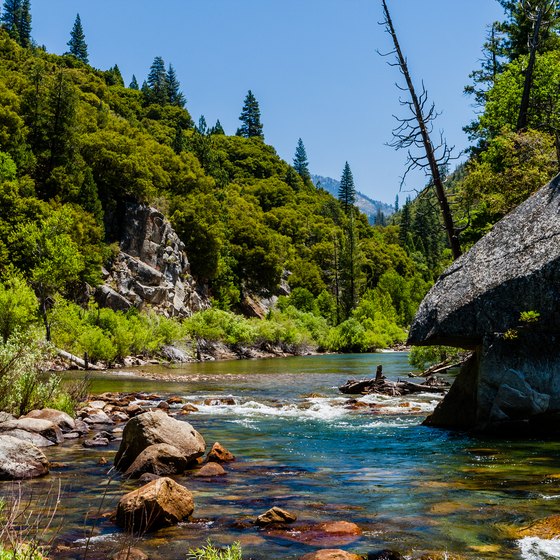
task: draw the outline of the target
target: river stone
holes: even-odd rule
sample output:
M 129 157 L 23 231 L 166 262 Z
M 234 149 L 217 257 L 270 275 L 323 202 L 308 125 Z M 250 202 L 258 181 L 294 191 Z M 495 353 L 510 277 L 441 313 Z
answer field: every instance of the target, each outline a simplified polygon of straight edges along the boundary
M 189 518 L 194 510 L 194 502 L 191 492 L 168 477 L 162 477 L 147 484 L 138 489 L 127 494 L 121 498 L 117 506 L 116 521 L 118 525 L 131 532 L 140 533 L 172 525 Z
M 293 523 L 297 520 L 297 516 L 281 508 L 274 506 L 266 512 L 258 516 L 256 520 L 257 525 L 265 526 L 273 524 Z
M 214 462 L 223 463 L 235 461 L 235 456 L 223 446 L 219 442 L 215 442 L 207 456 L 207 460 L 210 462 Z
M 120 551 L 113 556 L 111 560 L 149 560 L 149 556 L 142 551 L 136 548 L 127 548 Z
M 220 464 L 215 462 L 209 462 L 204 465 L 197 471 L 194 474 L 195 477 L 207 477 L 207 478 L 219 476 L 223 476 L 227 474 L 226 472 Z
M 119 470 L 126 471 L 142 451 L 151 445 L 162 443 L 166 443 L 175 447 L 182 453 L 187 462 L 192 462 L 198 457 L 203 456 L 205 449 L 205 442 L 202 436 L 188 423 L 171 418 L 159 409 L 141 414 L 129 420 L 124 429 L 123 436 L 119 449 L 115 457 L 115 464 Z
M 24 418 L 35 418 L 47 420 L 52 422 L 59 427 L 62 431 L 64 433 L 70 432 L 74 430 L 76 426 L 75 421 L 70 415 L 62 411 L 49 408 L 45 408 L 40 410 L 34 410 L 25 415 Z
M 300 560 L 363 560 L 362 556 L 356 554 L 350 553 L 340 549 L 326 549 L 313 552 L 300 557 Z
M 0 480 L 16 480 L 33 478 L 45 475 L 49 472 L 48 461 L 45 455 L 37 447 L 30 443 L 7 435 L 0 435 Z
M 560 203 L 560 177 L 557 177 L 496 224 L 492 230 L 444 272 L 422 302 L 410 330 L 408 343 L 418 345 L 448 345 L 474 349 L 475 356 L 459 375 L 452 389 L 428 421 L 430 425 L 461 429 L 492 431 L 529 429 L 533 427 L 560 432 L 560 378 L 555 374 L 560 368 Z M 522 311 L 534 311 L 541 314 L 537 322 L 523 324 L 519 318 Z
M 63 434 L 59 427 L 51 421 L 43 419 L 22 417 L 21 419 L 7 421 L 0 424 L 0 433 L 14 435 L 14 437 L 22 437 L 22 439 L 32 440 L 34 435 L 38 435 L 49 441 L 51 445 L 61 443 L 65 440 Z M 21 432 L 27 432 L 33 436 L 27 437 Z M 49 445 L 48 443 L 41 446 Z
M 125 476 L 132 478 L 138 478 L 145 473 L 150 473 L 160 476 L 174 474 L 181 474 L 188 468 L 189 462 L 183 453 L 175 447 L 168 444 L 163 443 L 151 445 L 143 450 L 136 458 L 129 468 L 124 472 Z

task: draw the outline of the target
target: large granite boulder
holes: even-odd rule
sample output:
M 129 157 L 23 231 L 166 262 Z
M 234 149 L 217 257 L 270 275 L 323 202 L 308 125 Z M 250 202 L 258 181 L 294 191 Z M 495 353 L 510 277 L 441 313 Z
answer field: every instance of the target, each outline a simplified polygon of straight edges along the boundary
M 45 447 L 61 443 L 65 440 L 61 430 L 56 424 L 49 420 L 37 418 L 30 418 L 22 417 L 19 419 L 10 420 L 0 423 L 0 434 L 9 435 L 24 440 L 28 441 L 39 447 Z
M 17 480 L 33 478 L 46 475 L 49 471 L 49 464 L 47 459 L 41 450 L 31 443 L 8 435 L 0 435 L 0 480 Z
M 114 260 L 110 269 L 104 271 L 104 284 L 96 290 L 96 299 L 101 305 L 124 311 L 133 306 L 140 308 L 151 307 L 167 315 L 187 316 L 210 305 L 202 286 L 197 285 L 190 273 L 190 267 L 183 244 L 164 215 L 154 208 L 143 205 L 128 203 L 118 217 L 119 232 L 111 232 L 118 237 L 120 251 Z
M 417 345 L 441 344 L 474 349 L 475 355 L 463 369 L 449 393 L 427 422 L 432 425 L 462 429 L 493 430 L 529 428 L 534 425 L 560 432 L 560 376 L 556 375 L 560 368 L 560 208 L 560 181 L 557 177 L 495 225 L 491 231 L 445 271 L 423 301 L 410 330 L 409 343 Z
M 158 410 L 141 414 L 131 419 L 124 428 L 122 438 L 119 449 L 115 457 L 115 465 L 119 470 L 126 471 L 140 454 L 144 450 L 150 446 L 163 443 L 175 447 L 183 456 L 187 464 L 204 454 L 206 445 L 204 439 L 189 423 L 171 418 L 164 412 Z

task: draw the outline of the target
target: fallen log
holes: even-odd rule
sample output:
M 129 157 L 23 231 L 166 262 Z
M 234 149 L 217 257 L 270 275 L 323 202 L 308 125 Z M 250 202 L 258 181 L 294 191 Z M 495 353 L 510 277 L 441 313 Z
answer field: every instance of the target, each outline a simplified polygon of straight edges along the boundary
M 56 351 L 59 356 L 84 369 L 101 370 L 105 368 L 89 363 L 89 361 L 86 365 L 86 361 L 66 351 L 57 348 Z
M 444 394 L 448 391 L 450 384 L 433 377 L 427 379 L 424 383 L 415 383 L 399 380 L 395 382 L 385 380 L 364 379 L 366 380 L 348 380 L 345 385 L 338 387 L 339 391 L 345 394 L 359 394 L 363 395 L 370 394 L 377 394 L 389 396 L 403 396 L 411 394 L 423 393 Z

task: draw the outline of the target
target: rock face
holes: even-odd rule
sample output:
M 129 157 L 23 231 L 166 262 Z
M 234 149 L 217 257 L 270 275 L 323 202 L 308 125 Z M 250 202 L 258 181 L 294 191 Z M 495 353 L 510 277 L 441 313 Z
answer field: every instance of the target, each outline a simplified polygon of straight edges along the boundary
M 27 479 L 46 475 L 49 471 L 47 458 L 37 447 L 30 443 L 13 437 L 8 435 L 0 435 L 0 480 L 16 480 Z
M 122 497 L 119 502 L 117 508 L 116 520 L 118 525 L 131 532 L 140 533 L 175 524 L 190 517 L 194 510 L 194 504 L 192 494 L 184 487 L 169 478 L 162 477 Z
M 475 349 L 475 355 L 463 369 L 449 393 L 426 423 L 433 425 L 462 429 L 493 430 L 529 428 L 536 426 L 560 431 L 560 378 L 555 374 L 560 366 L 560 179 L 557 177 L 495 225 L 493 230 L 476 244 L 443 274 L 423 301 L 410 330 L 409 343 L 419 345 L 443 344 Z M 521 312 L 535 311 L 540 315 L 536 321 L 524 321 Z
M 115 464 L 119 470 L 126 471 L 143 450 L 152 445 L 165 443 L 175 447 L 182 453 L 186 461 L 190 463 L 205 452 L 205 442 L 203 438 L 189 423 L 171 418 L 165 413 L 159 410 L 141 414 L 131 419 L 125 426 L 121 443 L 115 458 Z
M 123 215 L 117 218 L 123 222 L 120 234 L 120 251 L 111 268 L 105 275 L 105 283 L 96 291 L 96 299 L 102 305 L 121 310 L 125 310 L 133 306 L 140 308 L 148 306 L 171 316 L 187 316 L 209 306 L 209 302 L 190 274 L 190 266 L 185 251 L 185 247 L 169 223 L 160 212 L 153 208 L 136 204 L 127 204 Z

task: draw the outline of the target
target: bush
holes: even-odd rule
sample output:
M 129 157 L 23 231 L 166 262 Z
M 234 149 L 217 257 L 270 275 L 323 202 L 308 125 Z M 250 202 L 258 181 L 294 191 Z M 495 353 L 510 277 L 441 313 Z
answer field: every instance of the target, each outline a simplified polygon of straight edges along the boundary
M 240 543 L 237 542 L 230 546 L 222 549 L 216 548 L 209 540 L 207 545 L 201 548 L 189 550 L 189 559 L 196 560 L 242 560 L 242 551 Z

